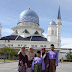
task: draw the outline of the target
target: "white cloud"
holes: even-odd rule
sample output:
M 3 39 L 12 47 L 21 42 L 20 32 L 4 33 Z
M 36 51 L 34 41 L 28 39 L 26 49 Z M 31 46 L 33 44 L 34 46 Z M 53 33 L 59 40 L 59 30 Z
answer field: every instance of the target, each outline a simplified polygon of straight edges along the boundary
M 62 46 L 60 47 L 62 48 L 72 48 L 72 45 L 64 45 Z
M 44 33 L 43 33 L 43 34 L 46 39 L 48 34 Z
M 12 30 L 7 28 L 3 28 L 2 31 L 2 36 L 6 36 L 12 34 L 13 31 Z
M 72 38 L 62 38 L 62 43 L 61 41 L 62 47 L 63 48 L 72 48 Z
M 61 40 L 61 44 L 62 44 L 61 48 L 72 48 L 72 38 L 62 38 Z M 47 39 L 47 35 L 49 34 L 43 33 L 43 34 Z

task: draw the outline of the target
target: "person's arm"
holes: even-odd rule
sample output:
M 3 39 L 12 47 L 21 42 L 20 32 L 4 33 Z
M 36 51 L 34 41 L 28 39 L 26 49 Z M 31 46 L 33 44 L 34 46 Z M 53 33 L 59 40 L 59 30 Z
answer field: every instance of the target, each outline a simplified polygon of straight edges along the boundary
M 55 66 L 58 66 L 58 52 L 56 52 L 56 55 Z
M 49 63 L 49 53 L 47 53 L 46 56 L 46 66 L 48 69 Z
M 19 56 L 19 63 L 22 67 L 23 65 L 22 56 L 21 51 L 18 56 Z
M 28 65 L 28 56 L 26 54 L 25 65 L 26 69 Z
M 33 58 L 32 66 L 31 67 L 33 71 L 34 69 L 34 60 Z
M 19 61 L 23 60 L 22 59 L 21 51 L 19 55 L 18 54 L 19 58 Z
M 42 70 L 45 70 L 45 66 L 44 59 L 42 59 Z

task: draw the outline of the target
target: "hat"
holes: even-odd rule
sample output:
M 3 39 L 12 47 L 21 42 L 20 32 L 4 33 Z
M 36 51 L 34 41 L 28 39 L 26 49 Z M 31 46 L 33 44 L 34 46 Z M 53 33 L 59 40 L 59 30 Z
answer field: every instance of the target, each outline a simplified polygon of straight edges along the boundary
M 42 50 L 45 50 L 45 48 L 42 48 Z

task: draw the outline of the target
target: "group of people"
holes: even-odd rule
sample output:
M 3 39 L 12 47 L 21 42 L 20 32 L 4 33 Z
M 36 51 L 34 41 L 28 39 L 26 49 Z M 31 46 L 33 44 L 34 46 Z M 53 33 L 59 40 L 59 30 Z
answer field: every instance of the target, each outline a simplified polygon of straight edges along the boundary
M 18 72 L 55 72 L 56 70 L 57 65 L 58 67 L 58 52 L 54 50 L 54 46 L 52 43 L 50 47 L 52 49 L 46 53 L 46 52 L 45 48 L 42 48 L 42 51 L 37 51 L 37 53 L 35 54 L 32 47 L 28 48 L 30 49 L 25 53 L 25 48 L 26 47 L 22 46 L 19 52 L 18 53 L 19 59 L 18 68 Z

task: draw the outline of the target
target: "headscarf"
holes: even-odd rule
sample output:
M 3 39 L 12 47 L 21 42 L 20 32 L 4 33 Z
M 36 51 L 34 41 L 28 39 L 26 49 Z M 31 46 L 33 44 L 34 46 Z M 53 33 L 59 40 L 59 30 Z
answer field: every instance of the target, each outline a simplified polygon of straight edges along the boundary
M 29 57 L 28 58 L 29 61 L 33 60 L 34 56 L 35 56 L 34 52 L 30 52 L 30 49 L 34 49 L 31 47 L 29 47 L 29 49 L 27 53 L 25 54 Z
M 21 50 L 18 52 L 18 56 L 20 53 L 21 52 L 24 57 L 26 55 L 24 50 L 23 52 L 22 49 L 22 48 L 26 48 L 23 46 L 19 49 Z

